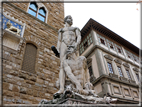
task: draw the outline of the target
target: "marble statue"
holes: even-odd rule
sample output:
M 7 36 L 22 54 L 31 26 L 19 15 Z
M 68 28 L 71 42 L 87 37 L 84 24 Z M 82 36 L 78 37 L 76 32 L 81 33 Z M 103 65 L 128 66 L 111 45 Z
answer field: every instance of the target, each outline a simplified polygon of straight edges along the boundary
M 60 58 L 60 66 L 59 79 L 56 83 L 56 86 L 60 88 L 59 89 L 54 95 L 53 94 L 54 98 L 52 101 L 46 101 L 45 99 L 40 102 L 41 106 L 43 104 L 54 104 L 58 99 L 73 98 L 75 99 L 78 98 L 89 101 L 91 101 L 94 103 L 109 103 L 117 101 L 117 99 L 112 98 L 109 96 L 104 96 L 104 98 L 100 98 L 96 93 L 95 95 L 95 89 L 94 91 L 92 83 L 90 83 L 90 77 L 87 65 L 87 59 L 83 56 L 79 56 L 78 46 L 79 46 L 81 39 L 81 34 L 79 28 L 75 27 L 71 27 L 73 19 L 70 15 L 68 16 L 66 16 L 64 20 L 65 26 L 65 27 L 60 29 L 58 32 L 58 36 L 57 49 L 53 46 L 51 47 L 56 56 Z M 70 80 L 69 84 L 66 84 L 66 80 Z
M 73 51 L 70 49 L 76 50 L 75 52 L 76 56 L 79 56 L 78 48 L 78 44 L 79 45 L 81 40 L 81 36 L 79 28 L 75 27 L 71 27 L 72 23 L 72 19 L 73 20 L 71 16 L 69 15 L 70 16 L 66 16 L 64 20 L 65 26 L 66 27 L 62 28 L 58 31 L 58 35 L 57 50 L 60 55 L 60 65 L 59 80 L 60 88 L 58 92 L 55 94 L 62 94 L 64 91 L 65 79 L 65 72 L 66 70 L 65 71 L 64 60 L 66 59 L 67 55 L 67 51 Z M 79 82 L 75 82 L 76 86 L 77 84 L 77 88 L 80 92 L 82 89 L 82 87 Z M 71 80 L 73 81 L 77 81 L 77 80 L 74 75 L 70 75 L 70 74 L 68 75 Z M 66 73 L 68 73 L 72 71 L 67 71 Z M 69 69 L 69 68 L 66 67 L 66 69 Z

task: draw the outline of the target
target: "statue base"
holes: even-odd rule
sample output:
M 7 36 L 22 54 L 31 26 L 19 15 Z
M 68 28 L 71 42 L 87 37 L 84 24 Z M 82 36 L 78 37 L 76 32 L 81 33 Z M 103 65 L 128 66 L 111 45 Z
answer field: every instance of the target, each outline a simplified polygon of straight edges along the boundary
M 101 103 L 101 105 L 103 105 L 105 104 L 109 106 L 111 105 L 109 104 L 104 103 L 106 102 L 100 101 L 100 102 L 96 104 L 95 102 L 90 100 L 84 99 L 77 95 L 73 96 L 71 97 L 73 98 L 71 98 L 67 96 L 62 96 L 62 94 L 60 98 L 57 98 L 49 101 L 44 99 L 39 103 L 39 107 L 43 107 L 54 106 L 59 106 L 60 105 L 65 107 L 75 105 L 81 106 L 82 105 L 83 106 L 84 105 L 88 107 L 96 106 L 94 107 L 98 106 L 99 107 Z
M 100 104 L 96 104 L 93 102 L 85 100 L 79 99 L 69 98 L 65 98 L 67 99 L 59 99 L 61 100 L 57 99 L 59 100 L 54 99 L 50 101 L 48 101 L 48 104 L 46 103 L 41 104 L 41 102 L 38 107 L 45 107 L 54 106 L 52 107 L 57 106 L 65 107 L 72 106 L 81 106 L 94 107 L 94 106 L 97 107 L 103 106 L 112 107 L 116 105 L 112 104 L 106 104 L 102 103 Z

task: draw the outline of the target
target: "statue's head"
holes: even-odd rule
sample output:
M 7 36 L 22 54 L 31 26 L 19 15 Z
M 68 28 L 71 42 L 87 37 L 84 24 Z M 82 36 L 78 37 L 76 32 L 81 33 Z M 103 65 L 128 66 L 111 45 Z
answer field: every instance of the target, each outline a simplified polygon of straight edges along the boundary
M 7 28 L 11 28 L 9 27 L 12 25 L 9 20 L 6 25 L 7 25 Z
M 73 24 L 73 20 L 71 16 L 72 15 L 69 15 L 64 18 L 64 23 L 66 23 L 66 22 L 71 25 Z

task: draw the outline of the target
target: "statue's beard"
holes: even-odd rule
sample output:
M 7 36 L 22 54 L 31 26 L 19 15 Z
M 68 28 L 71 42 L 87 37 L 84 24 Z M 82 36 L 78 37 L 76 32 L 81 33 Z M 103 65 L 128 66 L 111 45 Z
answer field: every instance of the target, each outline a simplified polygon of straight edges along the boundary
M 73 24 L 72 21 L 67 21 L 68 24 L 71 25 Z

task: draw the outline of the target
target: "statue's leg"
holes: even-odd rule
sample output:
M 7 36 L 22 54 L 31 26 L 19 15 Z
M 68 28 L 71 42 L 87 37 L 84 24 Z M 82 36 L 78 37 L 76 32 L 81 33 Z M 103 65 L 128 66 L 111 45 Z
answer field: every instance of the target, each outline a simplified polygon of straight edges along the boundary
M 66 62 L 65 60 L 64 63 L 64 69 L 66 73 L 66 74 L 70 79 L 76 86 L 77 90 L 80 92 L 82 92 L 83 89 L 80 83 L 77 79 L 72 72 L 71 68 L 70 68 Z
M 60 88 L 58 92 L 55 93 L 59 93 L 59 94 L 64 92 L 65 78 L 65 73 L 63 67 L 63 62 L 65 58 L 66 55 L 65 55 L 67 48 L 67 47 L 64 43 L 63 41 L 61 45 L 60 56 L 60 66 L 59 79 Z
M 60 68 L 59 78 L 60 86 L 60 91 L 59 89 L 58 93 L 63 93 L 64 89 L 65 81 L 65 73 L 63 69 L 64 68 Z

